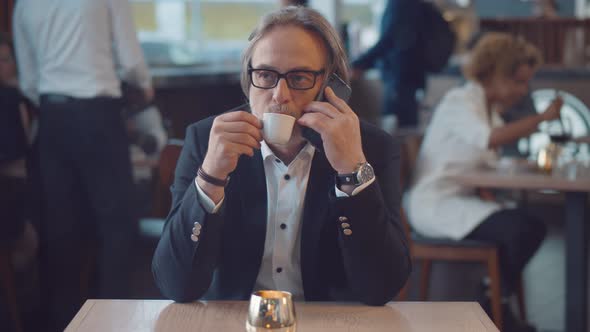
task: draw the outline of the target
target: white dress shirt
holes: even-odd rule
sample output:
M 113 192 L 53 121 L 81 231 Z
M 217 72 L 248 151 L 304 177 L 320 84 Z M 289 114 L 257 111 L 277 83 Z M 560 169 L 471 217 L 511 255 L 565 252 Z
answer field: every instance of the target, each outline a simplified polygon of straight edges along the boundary
M 267 223 L 263 257 L 254 288 L 256 290 L 266 289 L 287 291 L 291 293 L 296 300 L 304 300 L 304 295 L 301 272 L 300 250 L 302 217 L 306 192 L 310 171 L 315 149 L 310 143 L 306 144 L 296 157 L 289 165 L 285 165 L 272 151 L 263 140 L 261 147 L 267 190 Z M 198 199 L 207 212 L 216 213 L 223 203 L 223 199 L 216 205 L 204 192 L 194 180 L 198 191 Z M 374 182 L 374 179 L 354 189 L 352 196 L 357 194 Z M 346 193 L 335 187 L 336 197 L 349 197 Z
M 489 163 L 498 157 L 494 151 L 488 148 L 489 138 L 493 128 L 504 124 L 496 112 L 492 112 L 489 120 L 483 87 L 475 82 L 468 82 L 464 86 L 453 89 L 446 94 L 436 109 L 423 141 L 417 161 L 414 179 L 415 183 L 406 200 L 409 220 L 414 228 L 420 233 L 427 236 L 461 239 L 467 235 L 487 217 L 502 208 L 498 203 L 481 200 L 475 192 L 475 188 L 463 185 L 448 178 L 449 176 L 461 174 Z
M 147 88 L 151 85 L 149 73 L 137 38 L 130 6 L 127 0 L 18 0 L 15 5 L 13 25 L 16 55 L 19 72 L 19 80 L 22 93 L 37 104 L 40 94 L 60 94 L 80 98 L 90 98 L 100 96 L 121 97 L 120 79 L 136 87 Z
M 267 289 L 289 291 L 296 300 L 304 300 L 300 263 L 301 222 L 307 186 L 313 157 L 315 150 L 312 145 L 308 143 L 288 166 L 275 156 L 266 143 L 262 141 L 261 152 L 263 159 L 268 197 L 267 202 L 267 225 L 264 252 L 262 261 L 255 286 L 255 290 Z

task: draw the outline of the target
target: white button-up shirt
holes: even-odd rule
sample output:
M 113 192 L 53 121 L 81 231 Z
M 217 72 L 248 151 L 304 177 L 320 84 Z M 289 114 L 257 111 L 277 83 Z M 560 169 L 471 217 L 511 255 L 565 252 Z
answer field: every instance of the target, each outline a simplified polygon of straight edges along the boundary
M 468 82 L 464 86 L 453 89 L 446 94 L 436 109 L 423 141 L 416 164 L 415 183 L 407 198 L 407 212 L 412 226 L 420 233 L 427 236 L 461 239 L 467 235 L 488 216 L 502 207 L 498 203 L 482 200 L 477 196 L 473 187 L 465 186 L 448 177 L 473 170 L 492 161 L 497 158 L 496 152 L 488 148 L 489 138 L 493 128 L 504 124 L 496 112 L 491 112 L 491 119 L 488 118 L 484 89 L 476 82 Z
M 301 271 L 300 249 L 301 243 L 301 228 L 305 197 L 315 148 L 310 144 L 306 144 L 296 157 L 289 165 L 285 165 L 272 151 L 264 140 L 261 144 L 261 152 L 265 174 L 267 190 L 267 223 L 263 257 L 254 288 L 256 290 L 266 289 L 287 291 L 291 293 L 296 300 L 304 300 L 304 295 Z M 200 203 L 208 213 L 217 213 L 223 202 L 223 198 L 216 206 L 198 185 L 195 179 Z M 375 177 L 368 182 L 354 189 L 352 193 L 353 196 L 359 193 L 375 181 Z M 349 197 L 346 193 L 335 187 L 335 193 L 337 197 Z
M 300 265 L 301 223 L 307 185 L 313 157 L 315 150 L 311 144 L 307 144 L 290 164 L 286 165 L 274 155 L 266 143 L 262 141 L 261 150 L 265 172 L 268 199 L 267 204 L 267 223 L 264 254 L 255 286 L 255 290 L 267 289 L 288 291 L 298 300 L 303 300 L 303 288 Z
M 19 72 L 19 82 L 23 94 L 37 104 L 40 94 L 60 94 L 80 98 L 89 98 L 101 96 L 121 97 L 120 79 L 138 87 L 147 88 L 152 84 L 137 38 L 130 6 L 127 0 L 20 0 L 16 2 L 13 26 L 17 61 Z

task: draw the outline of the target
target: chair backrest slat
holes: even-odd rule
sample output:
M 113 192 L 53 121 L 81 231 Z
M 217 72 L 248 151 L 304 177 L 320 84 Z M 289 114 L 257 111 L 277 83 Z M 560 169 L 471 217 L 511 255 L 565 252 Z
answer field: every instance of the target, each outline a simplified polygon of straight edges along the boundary
M 160 156 L 158 168 L 158 177 L 154 194 L 153 211 L 153 217 L 161 218 L 165 218 L 170 210 L 171 202 L 171 198 L 170 187 L 174 180 L 174 176 L 176 165 L 182 149 L 183 144 L 183 140 L 169 140 L 167 144 L 162 151 Z

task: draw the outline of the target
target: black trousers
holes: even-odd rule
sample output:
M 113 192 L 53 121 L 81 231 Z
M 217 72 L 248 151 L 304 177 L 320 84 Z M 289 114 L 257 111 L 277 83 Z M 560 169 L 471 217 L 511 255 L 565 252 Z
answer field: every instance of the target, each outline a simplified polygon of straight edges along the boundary
M 86 296 L 101 298 L 128 298 L 128 279 L 135 232 L 131 202 L 132 180 L 127 134 L 121 112 L 121 104 L 118 99 L 108 98 L 76 99 L 63 96 L 47 95 L 41 97 L 39 139 L 39 156 L 45 213 L 40 226 L 41 250 L 41 281 L 45 307 L 49 312 L 49 326 L 59 331 L 63 330 L 81 307 Z M 96 274 L 95 285 L 90 284 L 90 293 L 84 294 L 83 276 Z
M 516 291 L 521 273 L 526 265 L 537 250 L 545 237 L 547 231 L 544 223 L 530 216 L 523 209 L 506 209 L 494 213 L 488 217 L 465 238 L 495 243 L 498 247 L 502 290 L 504 295 L 511 295 Z
M 0 246 L 8 245 L 17 239 L 23 234 L 25 222 L 25 201 L 27 185 L 26 183 L 26 179 L 11 177 L 0 175 Z

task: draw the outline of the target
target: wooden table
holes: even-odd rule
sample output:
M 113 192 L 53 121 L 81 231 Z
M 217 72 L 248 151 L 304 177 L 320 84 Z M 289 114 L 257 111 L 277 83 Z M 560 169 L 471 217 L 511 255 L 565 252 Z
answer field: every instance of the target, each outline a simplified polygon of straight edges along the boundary
M 588 233 L 587 224 L 590 220 L 587 205 L 590 188 L 590 178 L 575 179 L 571 180 L 521 169 L 507 170 L 483 169 L 451 177 L 456 181 L 469 186 L 501 189 L 530 190 L 541 190 L 546 189 L 564 192 L 566 197 L 565 210 L 566 234 L 566 305 L 565 312 L 566 326 L 564 331 L 587 331 L 588 321 L 587 315 L 588 305 L 587 295 L 588 265 Z
M 384 331 L 407 332 L 433 331 L 442 332 L 460 332 L 499 331 L 477 303 L 457 302 L 393 302 L 381 307 L 373 307 L 357 304 L 296 302 L 295 306 L 297 318 L 297 332 L 375 332 Z M 226 332 L 245 331 L 248 303 L 244 301 L 213 301 L 182 304 L 164 300 L 88 300 L 83 306 L 66 329 L 65 332 L 82 331 L 88 332 L 121 331 L 154 331 L 158 332 L 191 331 L 221 331 Z

